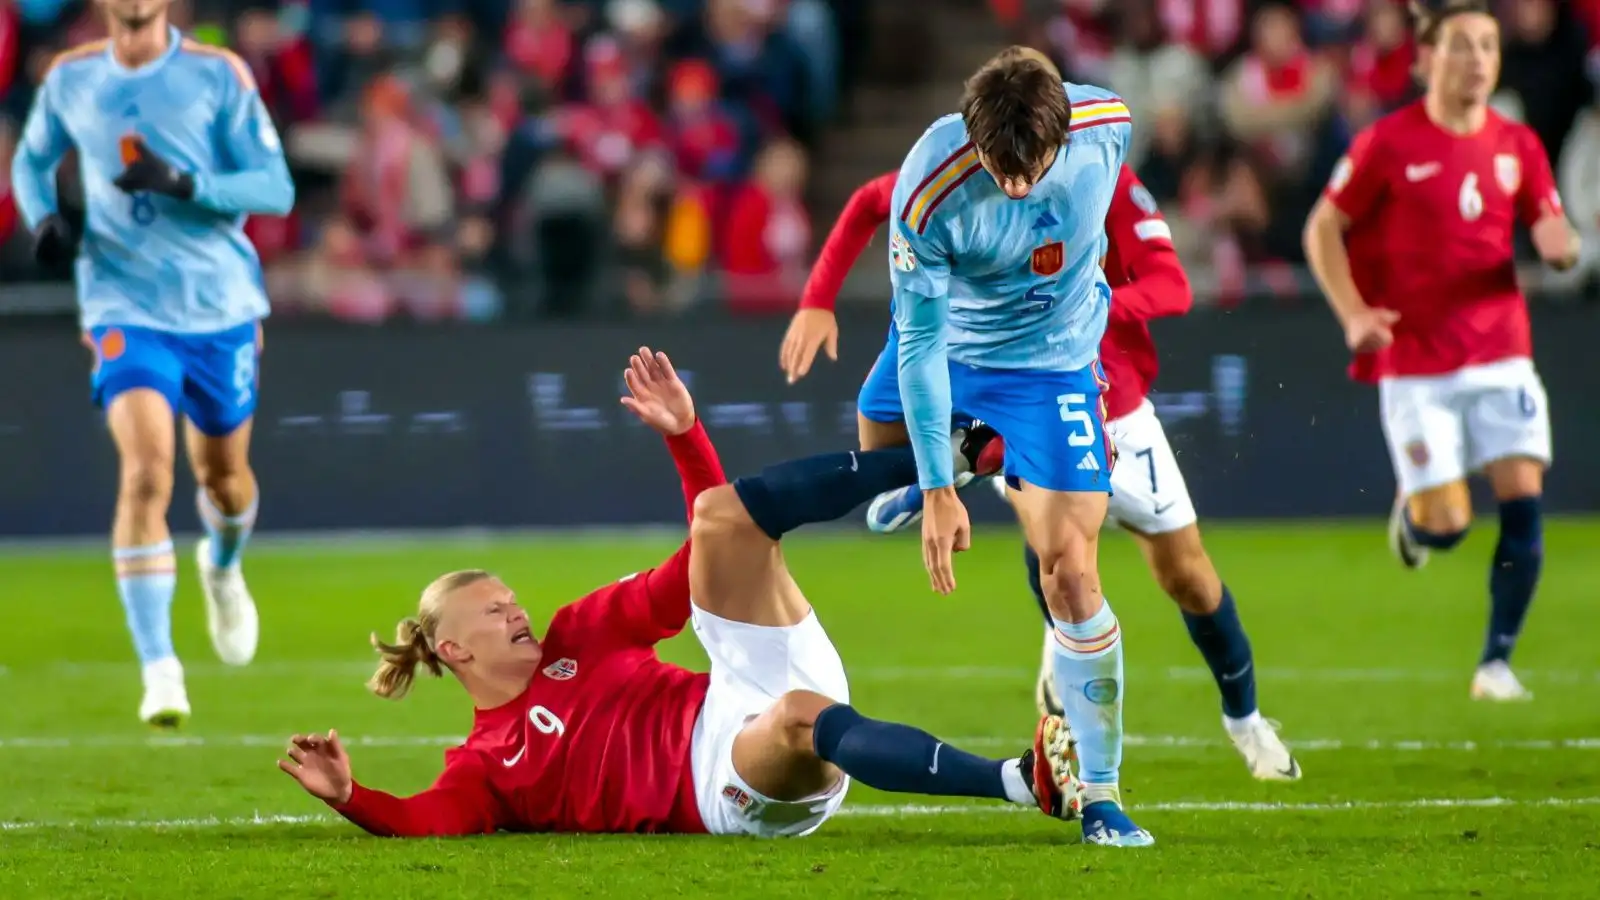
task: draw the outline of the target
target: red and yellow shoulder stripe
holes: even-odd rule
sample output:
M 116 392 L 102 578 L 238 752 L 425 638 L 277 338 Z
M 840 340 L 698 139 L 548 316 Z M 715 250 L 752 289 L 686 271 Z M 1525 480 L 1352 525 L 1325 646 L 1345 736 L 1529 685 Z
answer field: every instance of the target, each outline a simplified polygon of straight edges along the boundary
M 1131 112 L 1122 100 L 1113 97 L 1081 101 L 1072 104 L 1072 115 L 1069 130 L 1076 131 L 1097 126 L 1131 122 Z
M 63 64 L 86 58 L 105 51 L 109 44 L 109 39 L 99 39 L 75 46 L 59 53 L 52 58 L 46 70 L 47 75 Z
M 243 88 L 248 92 L 258 90 L 252 73 L 247 64 L 236 54 L 225 48 L 200 43 L 190 39 L 184 39 L 182 43 L 183 52 L 223 59 L 229 66 Z
M 946 197 L 981 168 L 973 144 L 967 141 L 930 172 L 907 197 L 898 219 L 919 234 L 923 233 L 933 213 Z

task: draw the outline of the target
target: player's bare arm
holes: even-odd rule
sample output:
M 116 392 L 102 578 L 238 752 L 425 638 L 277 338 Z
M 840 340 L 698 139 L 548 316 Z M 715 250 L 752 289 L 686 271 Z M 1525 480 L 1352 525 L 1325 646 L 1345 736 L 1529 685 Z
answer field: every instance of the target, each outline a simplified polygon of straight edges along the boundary
M 1581 255 L 1581 237 L 1563 213 L 1547 207 L 1545 215 L 1530 228 L 1530 237 L 1537 253 L 1542 261 L 1556 271 L 1565 271 L 1576 265 Z
M 1383 349 L 1393 342 L 1392 326 L 1400 319 L 1396 311 L 1367 305 L 1356 286 L 1345 244 L 1345 232 L 1350 226 L 1350 219 L 1324 196 L 1317 202 L 1303 232 L 1303 243 L 1309 266 L 1327 301 L 1343 328 L 1347 347 L 1354 353 L 1368 353 Z

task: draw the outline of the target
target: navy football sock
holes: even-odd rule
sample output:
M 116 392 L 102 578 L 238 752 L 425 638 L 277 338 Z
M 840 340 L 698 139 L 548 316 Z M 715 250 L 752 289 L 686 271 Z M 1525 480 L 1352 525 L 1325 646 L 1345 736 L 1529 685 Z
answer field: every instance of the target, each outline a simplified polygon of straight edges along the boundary
M 1242 719 L 1257 711 L 1256 688 L 1252 649 L 1239 617 L 1234 598 L 1224 584 L 1220 606 L 1209 615 L 1196 615 L 1184 610 L 1183 617 L 1192 641 L 1201 654 L 1212 673 L 1221 694 L 1224 714 L 1233 719 Z
M 886 491 L 917 483 L 918 477 L 914 453 L 910 447 L 873 451 L 852 451 L 818 455 L 769 466 L 760 475 L 738 478 L 733 485 L 754 522 L 774 541 L 805 524 L 839 519 L 861 504 Z
M 835 704 L 819 714 L 813 727 L 814 747 L 820 758 L 837 766 L 849 776 L 877 790 L 930 795 L 1010 799 L 1004 774 L 1006 761 L 985 758 L 959 750 L 914 727 L 865 718 L 847 704 Z
M 1042 585 L 1041 562 L 1037 554 L 1030 545 L 1024 542 L 1024 558 L 1029 584 L 1042 615 L 1047 628 L 1054 628 L 1054 619 L 1049 609 Z
M 1524 497 L 1500 503 L 1500 534 L 1493 560 L 1490 576 L 1491 612 L 1481 663 L 1508 661 L 1534 597 L 1541 571 L 1543 558 L 1541 501 L 1539 497 Z

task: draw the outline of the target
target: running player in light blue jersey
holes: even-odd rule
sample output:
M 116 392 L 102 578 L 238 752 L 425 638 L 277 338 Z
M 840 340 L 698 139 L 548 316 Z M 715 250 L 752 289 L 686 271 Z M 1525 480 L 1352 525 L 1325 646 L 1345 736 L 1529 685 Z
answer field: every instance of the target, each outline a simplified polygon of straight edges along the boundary
M 63 263 L 74 257 L 82 330 L 95 353 L 92 398 L 103 407 L 120 460 L 119 493 L 113 527 L 113 554 L 118 587 L 144 677 L 139 717 L 156 726 L 173 727 L 188 717 L 190 706 L 171 635 L 170 610 L 175 586 L 175 554 L 165 517 L 171 501 L 177 417 L 186 418 L 185 445 L 199 488 L 197 502 L 206 533 L 197 554 L 212 643 L 225 664 L 245 665 L 255 654 L 259 619 L 238 564 L 256 515 L 257 487 L 246 455 L 258 388 L 259 321 L 269 312 L 257 256 L 242 229 L 249 213 L 285 215 L 293 205 L 294 189 L 277 136 L 246 65 L 234 54 L 186 40 L 168 22 L 169 0 L 102 0 L 111 38 L 64 52 L 51 65 L 26 123 L 12 171 L 14 192 L 42 263 Z M 77 149 L 86 198 L 85 232 L 77 236 L 57 209 L 55 171 L 69 147 Z
M 1122 753 L 1123 664 L 1119 624 L 1101 592 L 1096 562 L 1098 535 L 1106 515 L 1114 453 L 1104 427 L 1098 349 L 1107 321 L 1111 293 L 1099 264 L 1108 249 L 1104 224 L 1130 136 L 1130 112 L 1118 97 L 1097 88 L 1059 82 L 1059 74 L 1034 51 L 1012 47 L 985 64 L 967 83 L 961 113 L 938 120 L 915 144 L 898 174 L 892 201 L 890 251 L 900 392 L 925 498 L 923 554 L 934 588 L 943 594 L 955 589 L 951 553 L 967 548 L 971 529 L 946 452 L 953 409 L 985 421 L 1005 438 L 1004 473 L 1027 540 L 1040 557 L 1042 582 L 1055 627 L 1055 685 L 1078 741 L 1085 841 L 1110 846 L 1146 846 L 1154 840 L 1121 810 L 1118 776 Z

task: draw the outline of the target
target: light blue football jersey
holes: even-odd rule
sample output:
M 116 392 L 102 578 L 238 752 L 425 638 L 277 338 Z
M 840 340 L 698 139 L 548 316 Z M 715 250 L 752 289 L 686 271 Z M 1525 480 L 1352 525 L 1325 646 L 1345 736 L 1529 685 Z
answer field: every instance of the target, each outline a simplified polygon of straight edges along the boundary
M 76 264 L 77 290 L 83 328 L 112 325 L 143 327 L 176 334 L 220 332 L 268 314 L 258 255 L 242 230 L 249 213 L 285 215 L 293 206 L 294 189 L 279 139 L 246 65 L 232 52 L 186 40 L 173 28 L 168 51 L 136 70 L 117 62 L 106 40 L 65 52 L 53 63 L 30 111 L 13 165 L 13 187 L 19 208 L 30 229 L 56 210 L 55 171 L 69 147 L 78 150 L 86 203 L 86 221 Z M 112 184 L 124 168 L 120 142 L 130 134 L 141 137 L 150 150 L 195 178 L 195 194 L 191 201 L 144 193 L 128 195 Z
M 944 453 L 950 408 L 948 362 L 989 369 L 1059 372 L 1082 370 L 1096 361 L 1109 309 L 1110 291 L 1099 263 L 1107 251 L 1104 223 L 1131 137 L 1131 117 L 1127 106 L 1112 93 L 1096 87 L 1064 83 L 1073 113 L 1069 137 L 1050 168 L 1024 199 L 1011 200 L 981 167 L 961 115 L 949 115 L 935 122 L 914 145 L 899 171 L 891 204 L 890 264 L 895 320 L 900 332 L 901 391 L 925 486 L 950 482 Z

